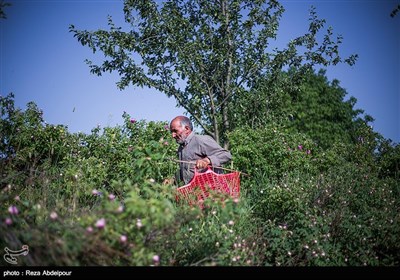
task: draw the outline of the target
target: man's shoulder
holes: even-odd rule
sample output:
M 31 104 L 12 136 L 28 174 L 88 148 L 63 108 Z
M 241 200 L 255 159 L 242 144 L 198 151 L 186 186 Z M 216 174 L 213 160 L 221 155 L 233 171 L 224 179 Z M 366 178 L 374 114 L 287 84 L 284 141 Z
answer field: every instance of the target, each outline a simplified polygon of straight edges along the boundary
M 214 138 L 210 137 L 212 136 L 199 134 L 194 134 L 193 137 L 195 139 L 198 141 L 215 141 Z

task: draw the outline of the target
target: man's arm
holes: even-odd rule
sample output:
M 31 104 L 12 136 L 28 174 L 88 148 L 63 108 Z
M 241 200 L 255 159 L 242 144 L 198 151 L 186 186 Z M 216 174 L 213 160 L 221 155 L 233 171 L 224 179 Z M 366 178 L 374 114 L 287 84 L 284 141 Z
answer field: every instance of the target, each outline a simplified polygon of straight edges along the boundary
M 232 157 L 230 152 L 227 150 L 221 147 L 212 137 L 204 135 L 203 138 L 202 148 L 202 152 L 205 156 L 206 157 L 202 159 L 204 162 L 209 161 L 211 162 L 205 166 L 209 165 L 216 166 L 220 166 L 225 163 L 231 160 Z

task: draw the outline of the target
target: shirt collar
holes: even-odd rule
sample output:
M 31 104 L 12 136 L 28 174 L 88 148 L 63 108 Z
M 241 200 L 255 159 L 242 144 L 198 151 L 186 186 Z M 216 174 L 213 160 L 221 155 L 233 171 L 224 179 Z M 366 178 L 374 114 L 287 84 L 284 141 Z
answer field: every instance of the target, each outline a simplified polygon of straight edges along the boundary
M 192 139 L 194 135 L 194 134 L 193 130 L 187 137 L 184 142 L 183 146 L 187 146 Z

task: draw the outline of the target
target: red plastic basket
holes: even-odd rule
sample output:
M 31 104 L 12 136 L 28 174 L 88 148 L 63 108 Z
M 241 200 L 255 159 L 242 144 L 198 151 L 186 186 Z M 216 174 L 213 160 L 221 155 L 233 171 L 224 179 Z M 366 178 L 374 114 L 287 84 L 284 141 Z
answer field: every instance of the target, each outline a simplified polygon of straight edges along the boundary
M 216 173 L 209 167 L 206 171 L 201 173 L 195 168 L 194 176 L 191 181 L 187 184 L 178 188 L 177 189 L 176 201 L 181 202 L 183 201 L 189 203 L 189 205 L 193 205 L 197 204 L 202 207 L 202 203 L 210 194 L 210 190 L 213 190 L 213 193 L 228 195 L 233 198 L 239 198 L 240 192 L 240 172 L 236 171 L 231 173 L 224 174 L 220 174 Z

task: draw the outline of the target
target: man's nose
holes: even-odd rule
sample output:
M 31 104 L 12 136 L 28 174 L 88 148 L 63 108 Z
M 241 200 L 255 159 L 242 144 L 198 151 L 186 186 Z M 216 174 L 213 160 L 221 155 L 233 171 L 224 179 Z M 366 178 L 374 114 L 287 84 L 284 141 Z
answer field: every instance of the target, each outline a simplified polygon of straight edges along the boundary
M 176 133 L 174 132 L 172 132 L 172 137 L 175 138 L 176 137 Z

